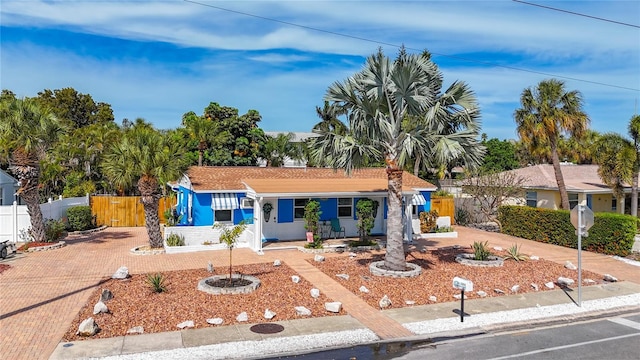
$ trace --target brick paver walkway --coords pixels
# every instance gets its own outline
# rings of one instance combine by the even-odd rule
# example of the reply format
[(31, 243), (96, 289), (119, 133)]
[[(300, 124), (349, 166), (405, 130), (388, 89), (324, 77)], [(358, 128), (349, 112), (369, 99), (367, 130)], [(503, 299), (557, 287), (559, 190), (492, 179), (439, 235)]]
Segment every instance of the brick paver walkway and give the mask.
[[(0, 359), (47, 359), (53, 351), (71, 322), (101, 280), (110, 276), (119, 266), (128, 266), (130, 273), (143, 273), (155, 271), (165, 271), (205, 267), (210, 260), (215, 264), (227, 263), (227, 251), (212, 251), (182, 254), (140, 256), (131, 254), (129, 249), (147, 243), (146, 229), (142, 228), (112, 228), (94, 234), (66, 238), (68, 246), (57, 250), (32, 253), (5, 261), (13, 267), (0, 275)], [(234, 265), (273, 261), (276, 257), (281, 259), (332, 299), (342, 302), (346, 311), (384, 339), (410, 335), (402, 326), (368, 305), (328, 276), (322, 273), (305, 260), (314, 256), (293, 250), (280, 250), (266, 251), (264, 257), (246, 249), (235, 249), (233, 257)], [(488, 240), (490, 245), (506, 248), (515, 243), (522, 244), (523, 253), (534, 254), (546, 259), (563, 263), (568, 260), (577, 265), (577, 251), (560, 247), (467, 228), (456, 227), (460, 238), (424, 240), (418, 242), (418, 246), (438, 247), (457, 244), (465, 246), (477, 241)], [(603, 255), (583, 252), (583, 268), (600, 273), (609, 273), (623, 280), (638, 282), (640, 278), (640, 267), (632, 266)]]

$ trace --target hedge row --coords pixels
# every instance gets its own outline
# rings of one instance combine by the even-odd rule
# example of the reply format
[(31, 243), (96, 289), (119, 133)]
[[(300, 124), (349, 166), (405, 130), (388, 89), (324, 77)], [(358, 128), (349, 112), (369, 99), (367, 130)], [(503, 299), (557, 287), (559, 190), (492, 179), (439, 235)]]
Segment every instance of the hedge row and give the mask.
[[(570, 220), (570, 212), (565, 210), (554, 210), (528, 207), (524, 206), (500, 206), (498, 218), (502, 225), (502, 232), (514, 236), (546, 243), (554, 244), (577, 249), (577, 236)], [(638, 228), (637, 219), (632, 216), (614, 213), (603, 213), (595, 213), (594, 224), (588, 231), (588, 237), (582, 237), (582, 249), (605, 254), (627, 256), (631, 251)]]

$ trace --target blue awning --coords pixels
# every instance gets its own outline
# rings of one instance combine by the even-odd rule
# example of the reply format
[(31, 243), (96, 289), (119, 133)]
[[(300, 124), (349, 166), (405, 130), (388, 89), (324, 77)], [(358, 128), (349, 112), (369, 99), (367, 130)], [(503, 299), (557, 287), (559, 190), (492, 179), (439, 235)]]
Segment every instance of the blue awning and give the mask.
[(211, 207), (215, 210), (227, 210), (238, 209), (239, 205), (237, 197), (235, 193), (212, 193), (212, 203)]
[(412, 197), (411, 204), (414, 205), (424, 205), (426, 204), (426, 200), (424, 196), (421, 194), (414, 194)]

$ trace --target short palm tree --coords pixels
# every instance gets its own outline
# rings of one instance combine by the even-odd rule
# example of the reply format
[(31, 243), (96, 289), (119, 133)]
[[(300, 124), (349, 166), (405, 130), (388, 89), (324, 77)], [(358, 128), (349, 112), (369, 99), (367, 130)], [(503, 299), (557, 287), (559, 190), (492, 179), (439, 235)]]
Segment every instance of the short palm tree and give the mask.
[[(471, 141), (468, 137), (478, 137), (471, 132), (443, 135), (438, 129), (443, 127), (442, 123), (452, 121), (450, 113), (436, 109), (443, 75), (427, 55), (407, 55), (403, 48), (394, 62), (380, 51), (368, 57), (363, 70), (343, 81), (332, 84), (324, 97), (331, 105), (344, 110), (348, 120), (345, 133), (322, 129), (314, 129), (320, 136), (312, 142), (312, 157), (316, 163), (344, 169), (348, 173), (369, 163), (380, 161), (385, 164), (388, 181), (387, 245), (384, 264), (389, 269), (401, 271), (407, 269), (403, 245), (402, 200), (402, 182), (403, 168), (414, 158), (426, 159), (435, 156), (443, 159), (460, 156), (464, 150), (459, 140)], [(408, 127), (402, 125), (405, 120), (412, 117), (424, 117), (425, 121), (416, 126)], [(458, 104), (462, 114), (477, 114), (477, 108), (464, 108)], [(468, 104), (475, 104), (472, 93), (465, 87), (464, 97), (468, 99)], [(460, 99), (453, 96), (448, 101), (455, 102)]]
[(202, 166), (204, 153), (209, 148), (210, 139), (215, 132), (215, 127), (211, 117), (199, 116), (192, 112), (190, 112), (183, 115), (182, 124), (185, 128), (187, 136), (191, 139), (197, 141), (198, 159), (198, 166)]
[(0, 103), (0, 149), (9, 159), (9, 170), (19, 179), (20, 187), (17, 192), (27, 206), (27, 210), (31, 221), (32, 235), (35, 241), (46, 242), (44, 219), (41, 211), (39, 191), (41, 167), (39, 162), (44, 159), (47, 153), (64, 131), (63, 126), (49, 109), (41, 106), (33, 99), (29, 98), (5, 100)]
[(634, 175), (638, 176), (633, 166), (637, 163), (637, 156), (636, 151), (632, 142), (615, 133), (607, 133), (601, 135), (595, 146), (595, 154), (594, 159), (599, 166), (598, 173), (603, 182), (613, 190), (614, 194), (617, 198), (624, 196), (624, 183), (631, 183)]
[(163, 243), (160, 231), (158, 210), (160, 198), (167, 182), (178, 180), (184, 173), (187, 167), (182, 154), (182, 148), (158, 131), (145, 125), (134, 125), (131, 129), (125, 132), (120, 141), (114, 144), (105, 156), (102, 167), (107, 178), (116, 186), (120, 188), (127, 188), (135, 184), (141, 196), (141, 202), (144, 208), (145, 220), (150, 246), (155, 248), (162, 247)]
[(521, 108), (517, 109), (514, 114), (519, 136), (532, 155), (542, 158), (550, 158), (553, 166), (558, 187), (561, 197), (561, 205), (563, 209), (569, 210), (569, 203), (567, 190), (561, 170), (558, 149), (560, 136), (566, 133), (579, 139), (587, 128), (589, 123), (589, 118), (582, 110), (583, 102), (581, 93), (577, 91), (566, 91), (564, 82), (556, 79), (542, 80), (535, 88), (528, 88), (523, 91), (520, 98)]
[(293, 142), (295, 135), (292, 133), (280, 133), (275, 136), (266, 136), (266, 139), (264, 147), (264, 156), (267, 163), (266, 166), (271, 167), (279, 167), (283, 166), (287, 158), (295, 158), (297, 154), (295, 146)]
[(637, 216), (638, 204), (638, 184), (640, 173), (640, 115), (635, 115), (630, 119), (629, 128), (629, 134), (632, 138), (635, 151), (635, 161), (633, 165), (633, 173), (631, 195), (631, 216)]

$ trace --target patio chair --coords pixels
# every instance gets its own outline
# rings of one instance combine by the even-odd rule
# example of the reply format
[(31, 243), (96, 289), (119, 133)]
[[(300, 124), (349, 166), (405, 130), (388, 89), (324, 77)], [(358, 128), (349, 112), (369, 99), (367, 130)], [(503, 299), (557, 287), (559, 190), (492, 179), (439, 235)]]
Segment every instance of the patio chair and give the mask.
[(340, 233), (344, 234), (343, 235), (343, 238), (346, 238), (346, 234), (345, 229), (344, 227), (340, 225), (340, 222), (338, 218), (335, 218), (331, 219), (331, 229), (329, 234), (329, 238), (333, 232), (334, 238), (335, 240)]

